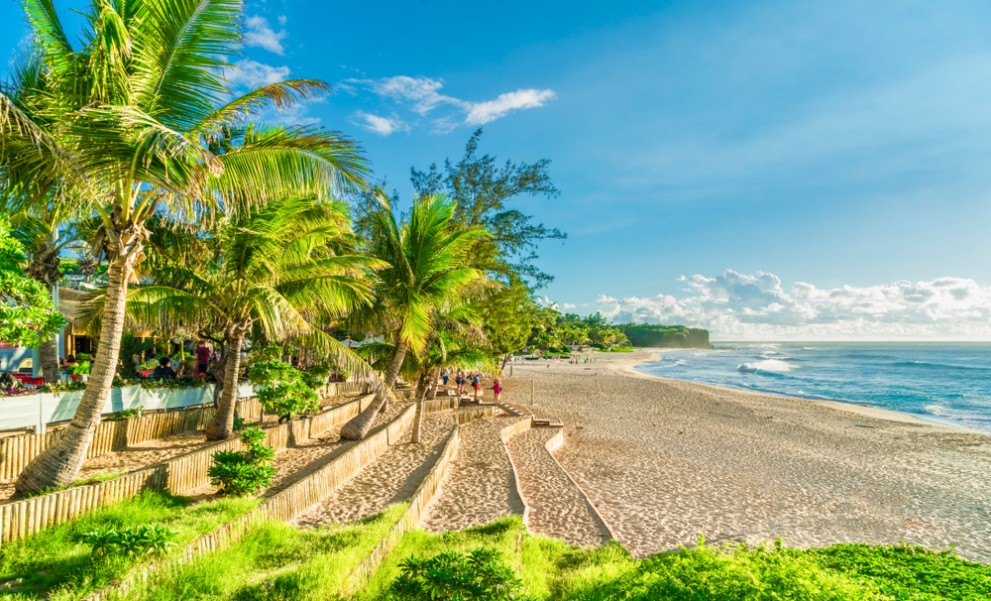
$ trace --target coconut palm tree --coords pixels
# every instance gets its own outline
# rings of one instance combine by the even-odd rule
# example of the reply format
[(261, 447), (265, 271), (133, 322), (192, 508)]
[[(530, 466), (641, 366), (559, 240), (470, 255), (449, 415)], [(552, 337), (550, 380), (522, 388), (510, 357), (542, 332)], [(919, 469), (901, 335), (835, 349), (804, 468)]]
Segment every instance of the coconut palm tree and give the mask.
[(163, 248), (149, 247), (149, 263), (155, 265), (152, 284), (133, 286), (128, 293), (127, 314), (136, 326), (169, 330), (202, 331), (217, 335), (224, 343), (220, 368), (222, 392), (218, 410), (207, 428), (207, 439), (224, 439), (232, 434), (242, 342), (256, 328), (266, 340), (304, 339), (315, 345), (336, 364), (355, 372), (366, 369), (364, 362), (343, 345), (311, 325), (311, 318), (338, 319), (360, 304), (370, 304), (372, 296), (368, 270), (382, 266), (373, 258), (336, 252), (333, 246), (350, 233), (347, 217), (340, 205), (297, 199), (273, 202), (255, 211), (230, 217), (208, 232), (185, 235), (186, 243), (175, 244), (174, 236), (156, 236), (158, 240), (171, 242)]
[[(9, 216), (14, 232), (25, 249), (28, 260), (26, 270), (29, 276), (45, 285), (57, 306), (57, 289), (60, 278), (60, 254), (76, 237), (77, 230), (70, 223), (80, 205), (67, 195), (68, 190), (62, 183), (58, 157), (51, 144), (40, 143), (35, 132), (43, 130), (53, 141), (67, 124), (59, 115), (54, 87), (36, 56), (15, 65), (10, 81), (0, 83), (0, 91), (35, 129), (18, 127), (8, 128), (0, 145), (0, 213)], [(43, 340), (39, 347), (40, 366), (46, 383), (56, 381), (59, 375), (56, 338)]]
[(73, 419), (60, 439), (25, 468), (15, 487), (23, 494), (74, 481), (100, 418), (115, 373), (124, 326), (128, 284), (145, 255), (143, 247), (148, 236), (147, 221), (162, 214), (194, 224), (286, 196), (321, 198), (340, 188), (360, 185), (367, 168), (356, 145), (341, 134), (303, 127), (244, 127), (246, 123), (272, 106), (285, 107), (327, 89), (320, 81), (299, 80), (269, 85), (234, 98), (227, 76), (240, 42), (242, 7), (240, 0), (94, 0), (85, 21), (82, 46), (72, 46), (51, 0), (24, 0), (37, 52), (65, 126), (55, 135), (36, 123), (7, 95), (0, 96), (0, 145), (10, 137), (33, 136), (37, 148), (48, 148), (57, 161), (44, 162), (25, 156), (22, 171), (56, 169), (59, 179), (101, 222), (100, 234), (93, 242), (106, 256), (108, 281), (97, 351), (86, 391)]
[(379, 281), (375, 288), (376, 302), (365, 315), (366, 323), (373, 324), (386, 333), (395, 347), (383, 378), (384, 390), (379, 391), (370, 407), (342, 427), (342, 439), (362, 439), (372, 427), (376, 413), (385, 407), (407, 352), (422, 353), (428, 344), (433, 328), (435, 312), (455, 303), (472, 283), (479, 283), (485, 274), (469, 264), (469, 252), (476, 243), (488, 235), (482, 228), (463, 228), (453, 222), (455, 205), (439, 195), (427, 195), (416, 198), (408, 217), (400, 222), (386, 195), (380, 189), (374, 193), (379, 207), (369, 216), (370, 227), (367, 253), (389, 265), (377, 273)]
[[(416, 382), (415, 391), (416, 412), (411, 437), (412, 442), (419, 443), (422, 433), (424, 403), (428, 392), (431, 388), (430, 379), (443, 367), (473, 371), (491, 371), (496, 365), (495, 357), (491, 350), (473, 340), (471, 336), (442, 326), (433, 332), (427, 345), (421, 354), (407, 352), (400, 373), (403, 377)], [(377, 363), (390, 361), (395, 353), (395, 345), (387, 342), (365, 344), (357, 349), (357, 354), (371, 361), (374, 368)]]

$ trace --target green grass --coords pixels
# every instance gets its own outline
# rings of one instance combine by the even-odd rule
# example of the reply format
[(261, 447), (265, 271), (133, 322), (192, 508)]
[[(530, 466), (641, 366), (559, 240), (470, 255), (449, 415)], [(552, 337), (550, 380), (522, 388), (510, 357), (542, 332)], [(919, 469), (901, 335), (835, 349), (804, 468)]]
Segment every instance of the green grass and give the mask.
[(258, 502), (253, 499), (228, 499), (190, 506), (185, 499), (157, 492), (145, 492), (128, 501), (107, 507), (72, 522), (42, 531), (26, 539), (0, 547), (0, 594), (11, 600), (44, 598), (59, 601), (80, 598), (122, 576), (142, 558), (112, 557), (101, 559), (91, 558), (89, 546), (80, 541), (84, 533), (105, 526), (119, 527), (160, 524), (177, 532), (175, 540), (180, 546), (249, 510)]
[[(405, 535), (353, 601), (387, 601), (389, 586), (400, 572), (402, 562), (411, 556), (430, 557), (445, 552), (467, 553), (480, 547), (495, 549), (503, 561), (520, 575), (530, 599), (552, 601), (985, 601), (991, 598), (991, 566), (964, 561), (952, 554), (908, 546), (837, 545), (821, 549), (797, 550), (776, 545), (715, 547), (702, 545), (636, 561), (616, 542), (597, 549), (583, 549), (525, 532), (521, 518), (504, 518), (482, 527), (437, 535), (417, 530)], [(235, 601), (340, 599), (343, 582), (401, 516), (407, 505), (400, 504), (360, 523), (303, 530), (277, 522), (257, 523), (239, 544), (211, 554), (155, 580), (153, 586), (130, 593), (131, 601), (168, 601), (222, 599)], [(93, 561), (79, 534), (101, 525), (163, 524), (180, 532), (176, 542), (185, 543), (248, 510), (254, 502), (234, 499), (188, 507), (182, 499), (160, 494), (148, 494), (0, 550), (0, 581), (13, 585), (12, 599), (73, 599), (122, 576), (136, 560)]]
[(331, 525), (304, 530), (278, 522), (266, 522), (253, 529), (238, 545), (210, 554), (161, 581), (157, 581), (153, 590), (137, 591), (127, 598), (137, 601), (166, 601), (219, 599), (254, 600), (316, 600), (338, 599), (345, 580), (386, 534), (406, 509), (406, 504), (393, 505), (382, 513), (356, 524), (348, 525)]
[(986, 601), (991, 598), (991, 566), (967, 562), (950, 553), (933, 552), (918, 547), (898, 546), (838, 545), (822, 549), (800, 550), (771, 545), (760, 547), (743, 546), (715, 547), (703, 545), (636, 561), (615, 542), (597, 549), (580, 549), (556, 540), (526, 534), (520, 518), (506, 518), (480, 528), (435, 535), (420, 531), (410, 532), (382, 565), (359, 596), (359, 601), (387, 601), (389, 584), (398, 576), (401, 562), (411, 555), (428, 557), (447, 551), (467, 552), (480, 547), (495, 548), (519, 574), (529, 595), (536, 599), (552, 601), (912, 601)]

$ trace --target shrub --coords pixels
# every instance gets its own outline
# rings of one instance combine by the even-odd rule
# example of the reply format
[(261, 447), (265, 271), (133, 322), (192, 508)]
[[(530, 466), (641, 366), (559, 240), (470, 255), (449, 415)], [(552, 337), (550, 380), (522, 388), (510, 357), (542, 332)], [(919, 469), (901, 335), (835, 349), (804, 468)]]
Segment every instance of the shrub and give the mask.
[(317, 365), (307, 370), (301, 372), (304, 383), (312, 389), (318, 389), (326, 385), (331, 374), (331, 371), (329, 367)]
[(92, 556), (100, 558), (122, 555), (127, 556), (150, 555), (163, 555), (176, 545), (174, 539), (176, 532), (160, 524), (150, 525), (141, 525), (133, 528), (129, 526), (121, 528), (113, 526), (105, 526), (97, 530), (91, 531), (83, 535), (83, 542), (90, 545)]
[(428, 559), (411, 557), (400, 565), (401, 573), (390, 586), (390, 599), (396, 601), (432, 601), (436, 600), (481, 601), (505, 601), (526, 599), (521, 581), (510, 567), (501, 562), (499, 552), (493, 549), (481, 548), (466, 554), (451, 551), (445, 552)]
[(313, 387), (308, 382), (304, 373), (284, 361), (276, 360), (257, 363), (250, 370), (249, 379), (257, 388), (257, 396), (259, 401), (267, 411), (273, 412), (280, 416), (280, 420), (290, 420), (294, 414), (317, 410), (319, 406), (319, 398)]
[(240, 451), (220, 451), (213, 454), (213, 463), (208, 471), (211, 482), (224, 494), (238, 496), (253, 494), (269, 485), (277, 470), (269, 465), (275, 454), (274, 449), (263, 444), (265, 433), (255, 426), (241, 430), (241, 440), (248, 447)]

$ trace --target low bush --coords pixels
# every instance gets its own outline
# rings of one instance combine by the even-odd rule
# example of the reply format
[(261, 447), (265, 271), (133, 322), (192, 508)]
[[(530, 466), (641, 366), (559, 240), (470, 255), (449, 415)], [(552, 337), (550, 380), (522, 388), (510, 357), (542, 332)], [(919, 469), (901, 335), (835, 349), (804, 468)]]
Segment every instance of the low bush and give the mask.
[(135, 527), (127, 526), (119, 528), (115, 526), (106, 526), (83, 534), (83, 542), (91, 546), (91, 555), (101, 558), (113, 555), (135, 556), (146, 555), (164, 556), (171, 548), (176, 547), (175, 538), (177, 532), (160, 524), (140, 525)]
[(247, 448), (240, 451), (220, 451), (213, 454), (213, 463), (208, 471), (211, 482), (225, 495), (240, 496), (253, 494), (265, 488), (269, 485), (277, 470), (269, 465), (275, 454), (274, 449), (263, 444), (265, 434), (260, 428), (251, 427), (241, 431), (241, 440)]
[(390, 601), (431, 601), (448, 599), (462, 601), (509, 601), (529, 598), (523, 592), (523, 584), (511, 567), (502, 562), (499, 552), (490, 548), (479, 548), (466, 554), (450, 551), (428, 558), (411, 557), (400, 565), (401, 574), (390, 586)]

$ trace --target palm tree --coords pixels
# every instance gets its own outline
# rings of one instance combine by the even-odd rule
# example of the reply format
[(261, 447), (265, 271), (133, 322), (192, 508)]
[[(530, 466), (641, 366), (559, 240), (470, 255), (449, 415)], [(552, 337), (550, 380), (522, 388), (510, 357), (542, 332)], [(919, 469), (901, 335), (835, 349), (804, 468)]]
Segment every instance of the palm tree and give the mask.
[[(185, 236), (185, 243), (175, 244), (168, 235), (160, 237), (174, 243), (150, 248), (149, 260), (154, 266), (154, 283), (132, 287), (128, 293), (127, 315), (137, 325), (168, 330), (177, 329), (215, 333), (223, 342), (223, 356), (219, 369), (222, 394), (216, 415), (207, 427), (207, 439), (220, 440), (232, 434), (240, 363), (240, 351), (246, 336), (256, 328), (267, 341), (282, 341), (291, 337), (315, 344), (337, 364), (353, 371), (362, 371), (366, 365), (345, 346), (311, 326), (311, 317), (319, 315), (323, 319), (339, 318), (358, 305), (371, 303), (372, 294), (366, 272), (381, 265), (373, 258), (335, 252), (334, 245), (351, 232), (345, 214), (340, 205), (294, 199), (272, 203), (253, 212), (231, 217), (209, 232)], [(176, 249), (185, 256), (175, 256)]]
[[(400, 371), (402, 375), (416, 382), (415, 393), (416, 411), (411, 439), (415, 444), (421, 440), (424, 402), (431, 386), (429, 382), (436, 372), (445, 367), (457, 369), (484, 371), (493, 369), (495, 365), (494, 357), (491, 350), (473, 341), (463, 333), (441, 326), (431, 335), (429, 343), (421, 354), (407, 353)], [(395, 354), (395, 345), (385, 342), (362, 345), (357, 352), (360, 356), (373, 360), (387, 360)]]
[(362, 439), (371, 428), (376, 414), (385, 407), (407, 352), (422, 353), (428, 344), (433, 328), (435, 312), (454, 303), (470, 285), (484, 277), (482, 272), (469, 264), (469, 252), (476, 243), (488, 235), (482, 228), (464, 228), (452, 222), (456, 206), (438, 194), (417, 197), (407, 218), (400, 223), (385, 193), (379, 190), (374, 193), (379, 207), (370, 215), (369, 254), (387, 264), (386, 268), (378, 272), (379, 283), (376, 287), (376, 302), (367, 312), (367, 319), (386, 332), (395, 347), (384, 376), (383, 387), (370, 407), (342, 427), (341, 437), (348, 439)]
[(87, 388), (73, 419), (63, 436), (24, 470), (15, 487), (23, 494), (73, 482), (97, 427), (115, 373), (124, 326), (128, 284), (143, 259), (148, 221), (160, 213), (192, 223), (285, 197), (323, 197), (340, 188), (359, 186), (367, 169), (356, 145), (341, 134), (303, 127), (243, 127), (246, 122), (270, 106), (286, 106), (327, 89), (320, 81), (299, 80), (269, 85), (233, 99), (224, 71), (236, 54), (240, 39), (242, 6), (239, 0), (94, 0), (86, 20), (82, 47), (73, 47), (58, 18), (52, 0), (24, 0), (37, 53), (57, 101), (53, 102), (66, 125), (55, 135), (33, 121), (8, 95), (0, 95), (0, 141), (33, 135), (35, 144), (60, 160), (18, 165), (23, 171), (55, 169), (62, 183), (87, 204), (81, 210), (98, 216), (102, 231), (93, 244), (106, 255), (108, 280), (97, 350)]
[[(37, 132), (29, 128), (9, 127), (0, 146), (0, 213), (10, 216), (14, 232), (27, 252), (27, 274), (45, 286), (58, 306), (57, 288), (60, 278), (60, 254), (77, 236), (70, 222), (80, 204), (68, 196), (69, 189), (62, 185), (58, 156), (51, 144), (39, 143)], [(54, 139), (67, 124), (59, 116), (53, 88), (40, 61), (34, 57), (15, 66), (10, 82), (0, 83), (0, 91), (28, 122)], [(46, 382), (57, 381), (59, 373), (56, 338), (43, 340), (39, 347), (40, 366)]]

